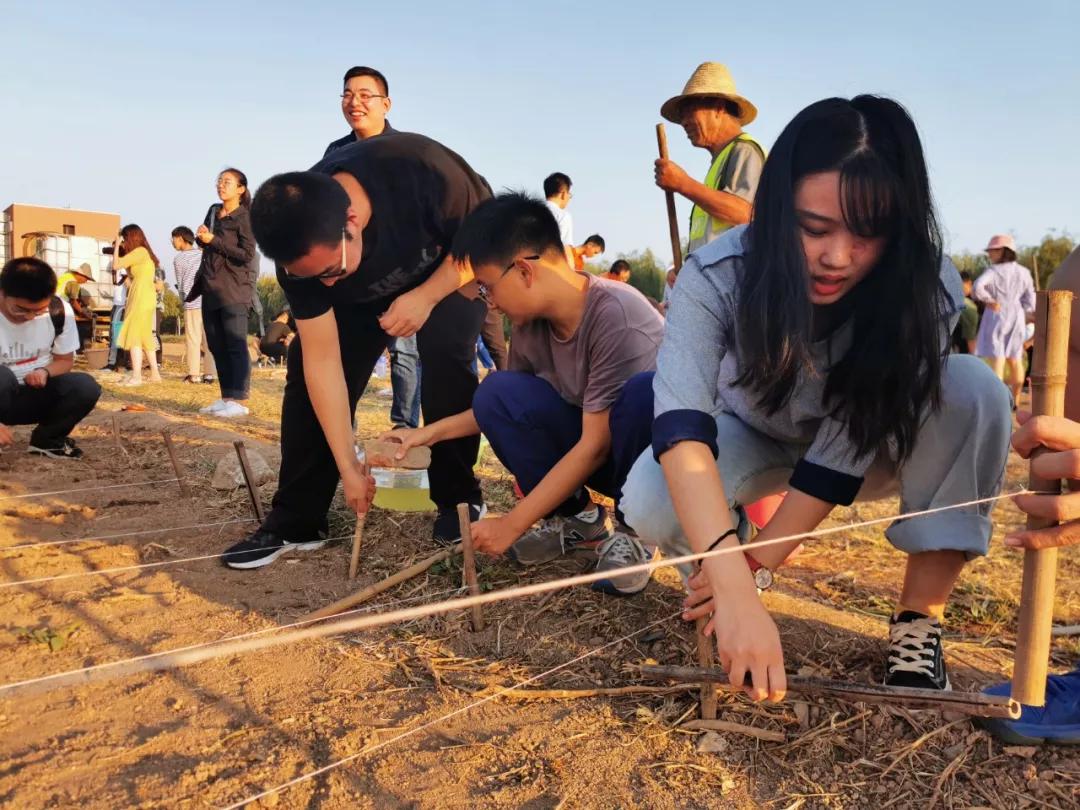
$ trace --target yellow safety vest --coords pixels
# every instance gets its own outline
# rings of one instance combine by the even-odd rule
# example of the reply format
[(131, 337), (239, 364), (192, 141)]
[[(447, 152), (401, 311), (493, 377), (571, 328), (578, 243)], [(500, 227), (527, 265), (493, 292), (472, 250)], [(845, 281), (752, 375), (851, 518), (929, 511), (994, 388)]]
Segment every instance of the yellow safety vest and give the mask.
[[(689, 236), (687, 252), (689, 254), (710, 242), (733, 225), (710, 215), (698, 206), (694, 205), (691, 212)], [(750, 143), (757, 148), (764, 158), (765, 152), (759, 143), (747, 133), (741, 133), (725, 146), (713, 161), (704, 181), (705, 185), (714, 190), (718, 188), (734, 146), (738, 142)]]

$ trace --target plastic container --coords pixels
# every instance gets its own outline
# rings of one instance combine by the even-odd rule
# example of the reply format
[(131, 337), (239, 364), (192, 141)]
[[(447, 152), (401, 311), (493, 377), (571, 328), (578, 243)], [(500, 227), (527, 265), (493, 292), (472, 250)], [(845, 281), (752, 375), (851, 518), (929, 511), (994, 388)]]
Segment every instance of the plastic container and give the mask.
[[(376, 482), (376, 492), (373, 505), (383, 509), (401, 512), (424, 512), (433, 511), (437, 508), (430, 498), (430, 488), (427, 470), (408, 470), (374, 467), (371, 472)], [(362, 448), (357, 448), (357, 458), (361, 461), (365, 460)]]

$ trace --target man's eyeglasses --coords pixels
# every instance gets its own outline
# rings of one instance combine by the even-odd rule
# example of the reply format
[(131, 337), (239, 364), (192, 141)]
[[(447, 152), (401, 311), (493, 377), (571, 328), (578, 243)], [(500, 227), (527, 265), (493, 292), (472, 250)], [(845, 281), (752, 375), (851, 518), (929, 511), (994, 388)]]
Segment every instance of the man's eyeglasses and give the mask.
[(348, 273), (346, 261), (346, 233), (344, 227), (342, 231), (341, 254), (341, 263), (340, 268), (328, 269), (318, 274), (310, 276), (301, 276), (290, 272), (286, 267), (282, 266), (283, 273), (287, 278), (298, 281), (305, 280), (324, 280), (340, 278)]
[(350, 91), (345, 91), (340, 97), (344, 104), (351, 104), (354, 99), (366, 106), (370, 104), (372, 100), (387, 98), (387, 95), (374, 94), (367, 92), (354, 93)]
[(477, 292), (479, 297), (486, 303), (491, 305), (492, 303), (490, 296), (495, 286), (513, 269), (517, 262), (521, 260), (528, 261), (536, 261), (540, 259), (540, 255), (531, 255), (514, 259), (503, 271), (498, 280), (489, 285), (486, 285), (480, 282), (477, 283)]

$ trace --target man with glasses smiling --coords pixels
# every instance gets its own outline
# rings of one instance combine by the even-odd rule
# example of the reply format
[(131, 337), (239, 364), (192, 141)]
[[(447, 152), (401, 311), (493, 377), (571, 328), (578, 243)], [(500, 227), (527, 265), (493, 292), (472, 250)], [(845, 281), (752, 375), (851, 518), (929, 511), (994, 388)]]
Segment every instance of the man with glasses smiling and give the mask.
[[(342, 112), (351, 129), (350, 133), (328, 145), (323, 158), (336, 150), (367, 139), (392, 134), (396, 131), (385, 118), (392, 105), (389, 95), (387, 78), (380, 71), (366, 66), (354, 66), (345, 72), (341, 97)], [(405, 337), (388, 336), (387, 347), (390, 357), (393, 400), (390, 413), (391, 423), (396, 427), (416, 427), (419, 423), (420, 408), (419, 357), (415, 336)]]
[[(278, 489), (265, 522), (251, 537), (227, 550), (224, 563), (242, 569), (265, 566), (289, 549), (311, 550), (325, 545), (326, 516), (340, 476), (349, 509), (366, 512), (374, 493), (373, 479), (364, 476), (354, 453), (353, 413), (388, 336), (417, 336), (422, 361), (423, 417), (430, 422), (468, 408), (476, 388), (475, 343), (488, 308), (481, 301), (469, 300), (456, 291), (472, 277), (449, 258), (450, 245), (463, 218), (491, 193), (488, 185), (461, 157), (428, 137), (397, 132), (392, 136), (366, 139), (332, 152), (310, 171), (281, 174), (269, 179), (257, 192), (251, 210), (252, 227), (261, 252), (278, 264), (278, 275), (297, 325), (298, 337), (291, 343), (282, 412), (282, 458)], [(456, 504), (467, 502), (477, 519), (485, 512), (479, 485), (472, 471), (479, 446), (479, 436), (445, 443), (433, 452), (429, 473), (431, 496), (439, 508), (433, 532), (435, 541), (449, 544), (459, 538)]]

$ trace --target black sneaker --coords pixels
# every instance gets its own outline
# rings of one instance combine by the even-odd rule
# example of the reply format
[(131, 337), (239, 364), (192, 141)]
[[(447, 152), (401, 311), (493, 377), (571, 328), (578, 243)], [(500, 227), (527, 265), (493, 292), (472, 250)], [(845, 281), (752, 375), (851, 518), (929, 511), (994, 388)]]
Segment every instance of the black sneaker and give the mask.
[[(456, 508), (446, 508), (440, 507), (434, 523), (433, 538), (438, 545), (449, 546), (460, 541), (460, 526)], [(475, 523), (487, 514), (486, 504), (469, 504), (471, 520)]]
[(284, 553), (291, 550), (311, 551), (320, 549), (328, 543), (324, 532), (317, 533), (317, 539), (299, 542), (289, 541), (269, 531), (258, 529), (246, 539), (230, 547), (222, 557), (223, 563), (228, 567), (242, 570), (258, 568), (268, 565)]
[(38, 446), (31, 444), (28, 449), (28, 453), (41, 455), (57, 459), (68, 459), (77, 460), (82, 458), (83, 452), (69, 436), (60, 443), (56, 445)]
[(941, 624), (937, 619), (912, 611), (905, 611), (890, 621), (890, 640), (884, 684), (888, 686), (910, 687), (948, 691), (951, 687), (945, 668), (941, 639)]

